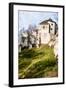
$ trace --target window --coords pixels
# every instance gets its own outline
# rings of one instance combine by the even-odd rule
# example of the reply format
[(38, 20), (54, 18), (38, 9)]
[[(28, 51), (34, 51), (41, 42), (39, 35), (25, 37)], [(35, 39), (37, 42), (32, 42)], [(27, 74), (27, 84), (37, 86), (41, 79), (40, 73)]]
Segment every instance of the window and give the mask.
[(45, 26), (43, 26), (43, 29), (45, 29)]
[(53, 28), (50, 28), (50, 30), (53, 30)]
[(53, 24), (54, 23), (50, 24), (53, 25)]

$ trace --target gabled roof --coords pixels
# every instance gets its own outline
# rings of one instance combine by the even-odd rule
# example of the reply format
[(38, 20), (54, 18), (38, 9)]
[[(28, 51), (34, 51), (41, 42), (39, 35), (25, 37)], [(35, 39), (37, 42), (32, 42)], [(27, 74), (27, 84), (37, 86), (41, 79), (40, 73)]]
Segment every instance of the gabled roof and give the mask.
[(41, 24), (48, 24), (48, 21), (53, 22), (56, 24), (55, 20), (54, 22), (50, 17), (48, 20), (45, 20), (40, 23)]

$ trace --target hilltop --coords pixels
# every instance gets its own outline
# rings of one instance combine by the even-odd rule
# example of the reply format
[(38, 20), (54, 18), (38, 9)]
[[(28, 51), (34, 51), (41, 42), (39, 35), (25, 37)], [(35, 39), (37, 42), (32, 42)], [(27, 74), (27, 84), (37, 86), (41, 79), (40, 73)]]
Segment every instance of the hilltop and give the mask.
[(19, 59), (18, 64), (19, 62), (18, 74), (19, 76), (18, 77), (19, 79), (30, 78), (35, 78), (50, 77), (57, 77), (58, 75), (58, 66), (57, 59), (54, 54), (53, 48), (52, 48), (47, 45), (43, 45), (39, 48), (35, 48), (35, 47), (30, 49), (26, 48), (22, 50), (19, 54)]

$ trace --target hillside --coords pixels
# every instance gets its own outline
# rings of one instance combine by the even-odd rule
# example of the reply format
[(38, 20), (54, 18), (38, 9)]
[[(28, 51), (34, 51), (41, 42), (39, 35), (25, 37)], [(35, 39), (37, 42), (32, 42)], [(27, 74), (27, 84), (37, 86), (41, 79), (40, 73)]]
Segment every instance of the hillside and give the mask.
[(19, 53), (19, 57), (18, 66), (19, 64), (18, 68), (19, 66), (18, 71), (18, 77), (19, 79), (30, 78), (35, 78), (50, 77), (57, 77), (58, 75), (58, 63), (56, 62), (58, 62), (54, 55), (53, 48), (51, 48), (47, 45), (43, 45), (45, 46), (41, 46), (40, 48), (24, 49), (23, 49), (21, 53)]

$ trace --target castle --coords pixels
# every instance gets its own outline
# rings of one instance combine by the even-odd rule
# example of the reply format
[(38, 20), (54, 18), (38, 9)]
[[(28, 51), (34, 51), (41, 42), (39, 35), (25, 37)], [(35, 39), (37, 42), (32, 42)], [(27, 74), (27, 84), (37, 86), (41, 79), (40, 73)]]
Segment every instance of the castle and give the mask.
[[(44, 44), (48, 44), (50, 46), (55, 45), (57, 41), (58, 33), (58, 28), (57, 23), (50, 18), (51, 19), (45, 20), (40, 23), (39, 24), (35, 29), (36, 30), (32, 30), (29, 32), (26, 31), (22, 32), (21, 36), (22, 34), (21, 41), (19, 47), (19, 51), (21, 47), (27, 47), (31, 48), (35, 46), (35, 47), (39, 48), (40, 46), (40, 45)], [(56, 44), (56, 46), (57, 46), (57, 45)]]

